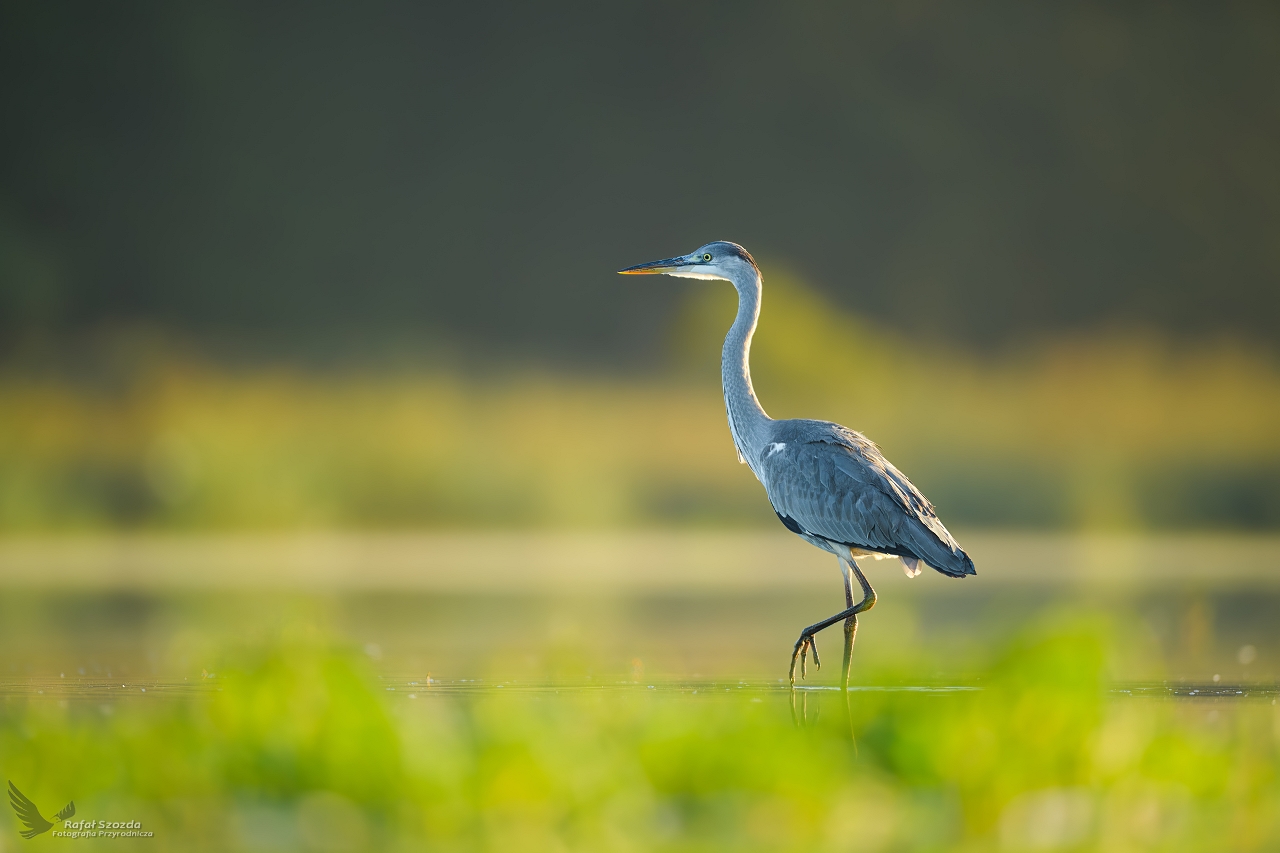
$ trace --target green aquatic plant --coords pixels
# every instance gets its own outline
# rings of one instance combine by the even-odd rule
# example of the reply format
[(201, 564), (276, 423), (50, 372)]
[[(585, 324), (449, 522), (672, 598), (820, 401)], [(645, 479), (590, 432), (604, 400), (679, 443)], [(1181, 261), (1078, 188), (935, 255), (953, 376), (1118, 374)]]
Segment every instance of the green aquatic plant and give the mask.
[[(1269, 699), (1195, 701), (1137, 697), (1111, 692), (1106, 674), (1117, 638), (1097, 619), (1060, 617), (1019, 633), (992, 654), (959, 689), (910, 690), (864, 683), (844, 700), (835, 688), (810, 689), (807, 723), (794, 724), (787, 690), (758, 683), (561, 681), (534, 689), (517, 683), (450, 683), (382, 674), (373, 659), (304, 607), (292, 626), (225, 645), (215, 674), (178, 691), (159, 685), (68, 690), (61, 679), (44, 694), (10, 695), (0, 707), (0, 752), (8, 772), (38, 801), (71, 793), (84, 817), (125, 815), (155, 832), (153, 850), (182, 849), (724, 850), (1147, 849), (1171, 850), (1266, 849), (1280, 840), (1272, 815), (1280, 805), (1280, 717)], [(924, 662), (897, 672), (919, 675)]]

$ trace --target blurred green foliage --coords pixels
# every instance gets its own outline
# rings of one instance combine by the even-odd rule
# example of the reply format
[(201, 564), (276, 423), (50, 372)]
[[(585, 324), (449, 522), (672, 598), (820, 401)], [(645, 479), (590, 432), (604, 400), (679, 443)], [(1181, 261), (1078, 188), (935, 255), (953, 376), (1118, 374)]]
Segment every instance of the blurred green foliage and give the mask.
[(1106, 693), (1105, 673), (1113, 635), (1087, 618), (1028, 630), (997, 653), (972, 682), (979, 690), (939, 693), (855, 691), (846, 710), (837, 691), (809, 691), (798, 726), (786, 691), (739, 685), (560, 685), (560, 689), (476, 688), (379, 679), (365, 657), (315, 626), (291, 625), (268, 642), (223, 652), (228, 665), (199, 692), (165, 695), (9, 696), (0, 709), (0, 752), (6, 771), (38, 804), (76, 799), (80, 817), (142, 820), (155, 850), (986, 850), (1265, 850), (1280, 842), (1280, 711), (1265, 698), (1227, 702), (1143, 699)]
[[(674, 333), (666, 378), (628, 381), (514, 372), (477, 377), (447, 372), (310, 373), (282, 368), (219, 369), (173, 346), (128, 337), (102, 348), (92, 379), (16, 370), (0, 375), (0, 530), (12, 532), (116, 527), (182, 529), (500, 525), (579, 527), (683, 523), (774, 523), (761, 490), (734, 458), (718, 388), (718, 346), (734, 312), (732, 288), (716, 283), (695, 287)], [(983, 361), (893, 335), (834, 308), (790, 276), (769, 275), (753, 360), (757, 391), (773, 417), (825, 417), (865, 431), (934, 500), (948, 523), (1104, 529), (1280, 526), (1280, 367), (1266, 355), (1230, 345), (1181, 351), (1156, 338), (1102, 337), (1027, 348), (999, 361)]]

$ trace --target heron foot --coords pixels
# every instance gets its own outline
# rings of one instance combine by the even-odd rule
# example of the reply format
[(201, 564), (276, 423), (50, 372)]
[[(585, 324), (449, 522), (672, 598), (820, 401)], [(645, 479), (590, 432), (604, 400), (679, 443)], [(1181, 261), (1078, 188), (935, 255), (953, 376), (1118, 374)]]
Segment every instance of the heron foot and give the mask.
[(795, 645), (791, 662), (789, 676), (791, 685), (794, 686), (797, 662), (799, 662), (801, 679), (805, 678), (807, 674), (807, 654), (811, 651), (816, 669), (821, 670), (821, 664), (816, 644), (816, 634), (802, 634)]

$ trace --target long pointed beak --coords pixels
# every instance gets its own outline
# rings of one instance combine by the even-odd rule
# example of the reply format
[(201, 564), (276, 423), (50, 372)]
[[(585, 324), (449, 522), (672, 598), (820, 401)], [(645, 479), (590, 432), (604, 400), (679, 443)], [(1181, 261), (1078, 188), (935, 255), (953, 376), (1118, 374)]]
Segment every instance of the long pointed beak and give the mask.
[(618, 274), (659, 274), (672, 272), (682, 266), (690, 265), (687, 256), (682, 256), (641, 264), (620, 270)]

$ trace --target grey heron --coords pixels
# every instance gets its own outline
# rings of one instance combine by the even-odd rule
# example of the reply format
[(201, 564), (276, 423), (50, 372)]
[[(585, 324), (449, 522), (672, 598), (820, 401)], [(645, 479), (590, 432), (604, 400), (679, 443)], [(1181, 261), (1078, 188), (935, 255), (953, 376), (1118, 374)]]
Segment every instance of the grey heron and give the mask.
[[(793, 534), (838, 557), (844, 581), (847, 609), (803, 629), (793, 649), (789, 678), (794, 687), (797, 660), (804, 679), (808, 652), (821, 667), (814, 635), (844, 619), (846, 639), (844, 680), (847, 685), (850, 652), (857, 627), (857, 615), (873, 608), (878, 597), (856, 561), (865, 558), (898, 557), (908, 577), (920, 575), (922, 563), (951, 578), (976, 574), (974, 564), (939, 519), (931, 503), (864, 435), (833, 422), (803, 419), (774, 420), (765, 413), (754, 392), (749, 369), (750, 344), (761, 312), (762, 276), (752, 256), (736, 243), (715, 241), (689, 254), (637, 265), (618, 271), (622, 274), (663, 274), (687, 278), (730, 281), (738, 292), (738, 310), (722, 349), (722, 380), (729, 427), (739, 460), (747, 465), (763, 486), (777, 517)], [(862, 600), (854, 603), (852, 581), (855, 576), (862, 590)]]

